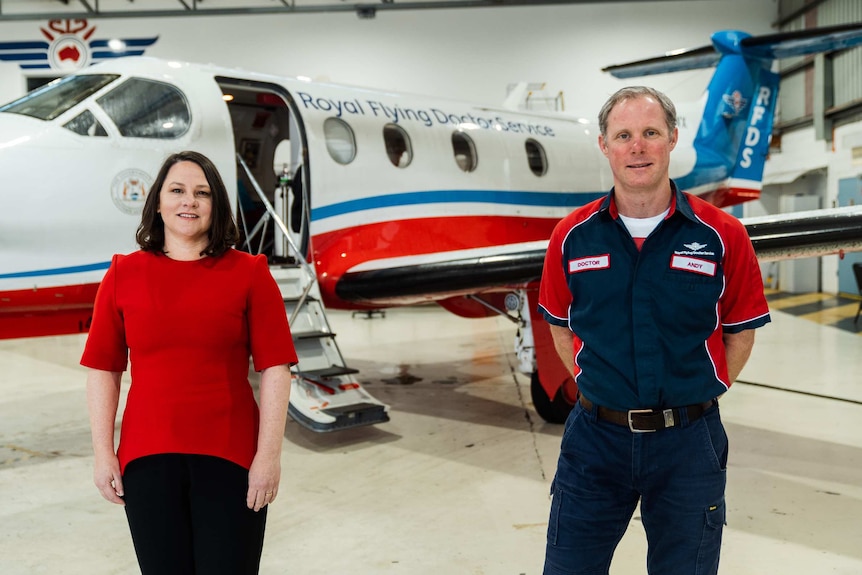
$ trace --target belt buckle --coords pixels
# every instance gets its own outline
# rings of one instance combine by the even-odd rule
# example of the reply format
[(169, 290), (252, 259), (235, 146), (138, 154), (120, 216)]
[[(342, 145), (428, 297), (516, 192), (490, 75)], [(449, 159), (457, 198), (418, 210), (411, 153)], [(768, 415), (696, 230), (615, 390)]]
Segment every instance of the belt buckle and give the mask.
[(627, 411), (627, 418), (629, 430), (633, 433), (648, 433), (655, 432), (655, 429), (635, 429), (633, 425), (632, 416), (636, 414), (650, 414), (654, 413), (654, 409), (640, 409), (636, 410), (631, 410)]

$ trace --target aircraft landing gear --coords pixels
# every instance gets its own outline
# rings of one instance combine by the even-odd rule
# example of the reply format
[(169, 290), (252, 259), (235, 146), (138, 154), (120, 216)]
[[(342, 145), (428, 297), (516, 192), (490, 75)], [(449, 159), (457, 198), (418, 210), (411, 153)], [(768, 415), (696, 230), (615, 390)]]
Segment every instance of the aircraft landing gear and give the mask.
[(564, 398), (562, 386), (558, 389), (553, 400), (549, 398), (539, 379), (538, 370), (531, 373), (531, 383), (530, 387), (532, 400), (537, 413), (546, 421), (550, 423), (560, 424), (564, 423), (573, 407), (573, 405)]

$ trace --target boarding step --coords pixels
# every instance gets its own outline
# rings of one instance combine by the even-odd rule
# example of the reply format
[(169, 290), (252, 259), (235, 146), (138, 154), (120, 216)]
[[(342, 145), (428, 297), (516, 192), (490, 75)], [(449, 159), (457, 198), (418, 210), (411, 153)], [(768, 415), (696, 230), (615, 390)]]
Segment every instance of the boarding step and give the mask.
[(312, 431), (327, 432), (388, 422), (388, 407), (367, 393), (351, 375), (342, 375), (335, 378), (312, 377), (307, 373), (302, 372), (293, 378), (288, 412), (295, 421)]
[(291, 265), (277, 265), (270, 268), (282, 294), (299, 362), (294, 368), (288, 412), (300, 425), (317, 432), (327, 432), (389, 421), (388, 407), (366, 392), (355, 377), (358, 371), (346, 365), (328, 321), (316, 279), (306, 267)]
[(347, 371), (340, 373), (336, 372), (337, 369), (348, 370), (334, 338), (308, 338), (294, 337), (294, 345), (300, 362), (298, 371), (311, 374), (321, 374), (320, 377), (332, 377), (353, 372)]
[(295, 339), (319, 337), (335, 337), (329, 327), (323, 304), (319, 300), (309, 298), (301, 302), (294, 300), (285, 300), (284, 304), (288, 318), (291, 318), (291, 332)]
[(345, 366), (333, 365), (328, 368), (313, 370), (303, 370), (300, 374), (312, 378), (332, 378), (344, 375), (358, 374), (359, 370)]
[[(311, 276), (311, 272), (306, 268), (297, 264), (282, 264), (270, 266), (270, 271), (280, 290), (284, 300), (298, 300), (302, 295), (307, 285), (314, 280)], [(315, 288), (314, 293), (320, 293)]]
[(315, 331), (311, 332), (306, 332), (293, 334), (294, 339), (316, 339), (330, 337), (335, 337), (335, 334), (331, 332), (321, 331)]

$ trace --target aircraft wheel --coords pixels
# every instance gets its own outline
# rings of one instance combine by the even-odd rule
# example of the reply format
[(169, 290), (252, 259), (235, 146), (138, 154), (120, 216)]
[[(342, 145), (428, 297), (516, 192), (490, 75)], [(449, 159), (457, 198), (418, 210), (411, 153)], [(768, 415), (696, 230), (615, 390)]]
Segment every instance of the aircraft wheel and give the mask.
[(538, 414), (546, 421), (550, 423), (561, 424), (565, 422), (573, 406), (565, 400), (562, 394), (562, 388), (558, 389), (553, 400), (549, 398), (539, 379), (538, 371), (534, 371), (531, 376), (531, 397), (535, 408)]

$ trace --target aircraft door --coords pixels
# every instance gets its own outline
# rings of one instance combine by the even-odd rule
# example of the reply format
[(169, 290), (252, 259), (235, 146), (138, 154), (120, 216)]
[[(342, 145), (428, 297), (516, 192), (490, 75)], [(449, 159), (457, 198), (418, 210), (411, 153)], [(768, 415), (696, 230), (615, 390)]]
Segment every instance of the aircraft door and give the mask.
[(281, 223), (287, 228), (289, 238), (304, 256), (307, 251), (307, 213), (303, 210), (304, 200), (301, 167), (304, 147), (299, 119), (289, 102), (289, 95), (279, 85), (254, 83), (219, 77), (219, 84), (228, 106), (236, 153), (245, 165), (237, 171), (237, 217), (241, 230), (241, 249), (254, 253), (263, 253), (275, 261), (291, 258), (288, 239), (281, 230)]

